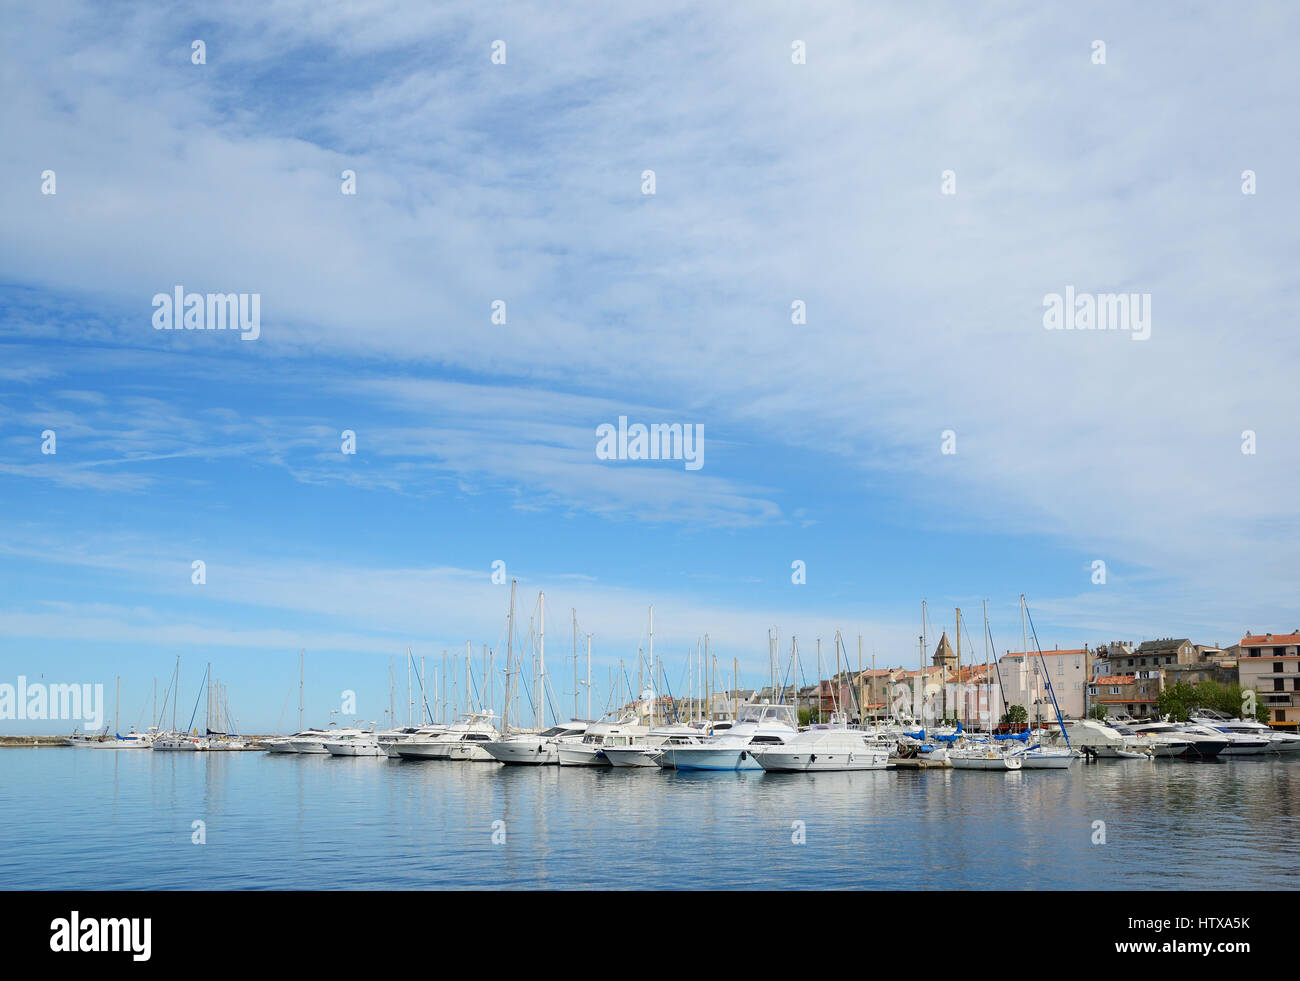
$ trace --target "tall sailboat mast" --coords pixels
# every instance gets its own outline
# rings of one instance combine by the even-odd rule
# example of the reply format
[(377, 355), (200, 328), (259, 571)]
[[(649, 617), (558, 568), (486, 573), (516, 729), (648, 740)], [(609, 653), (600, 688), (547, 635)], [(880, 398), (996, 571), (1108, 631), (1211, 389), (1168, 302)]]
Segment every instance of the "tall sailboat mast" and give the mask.
[(654, 653), (654, 633), (653, 604), (649, 608), (649, 637), (648, 644), (649, 648), (650, 682), (651, 689), (650, 724), (653, 728), (655, 719), (656, 683)]
[(503, 731), (507, 731), (509, 727), (509, 719), (510, 701), (512, 697), (513, 640), (514, 628), (514, 615), (515, 593), (517, 580), (512, 578), (507, 630), (506, 682), (503, 712)]
[(540, 733), (544, 728), (544, 693), (543, 689), (545, 669), (544, 662), (544, 592), (539, 592), (539, 640), (538, 657), (536, 671), (536, 682), (537, 728)]
[(300, 649), (300, 676), (298, 716), (298, 732), (303, 732), (303, 711), (304, 667), (305, 649)]

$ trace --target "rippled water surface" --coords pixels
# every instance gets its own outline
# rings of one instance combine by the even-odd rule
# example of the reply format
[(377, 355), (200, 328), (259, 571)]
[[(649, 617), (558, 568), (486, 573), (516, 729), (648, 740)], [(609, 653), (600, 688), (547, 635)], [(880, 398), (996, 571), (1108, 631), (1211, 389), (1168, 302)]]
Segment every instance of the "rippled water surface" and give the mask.
[[(1291, 888), (1295, 881), (1295, 842), (1300, 835), (1300, 760), (1241, 759), (1215, 764), (1113, 760), (1060, 772), (883, 771), (808, 776), (755, 773), (680, 774), (655, 770), (591, 770), (283, 755), (109, 752), (69, 749), (0, 749), (0, 885), (8, 889), (497, 888)], [(194, 821), (206, 822), (206, 845), (192, 844)], [(504, 822), (505, 843), (492, 843), (496, 821)], [(803, 822), (805, 844), (793, 844), (795, 822)], [(1104, 822), (1105, 844), (1094, 844), (1096, 821)]]

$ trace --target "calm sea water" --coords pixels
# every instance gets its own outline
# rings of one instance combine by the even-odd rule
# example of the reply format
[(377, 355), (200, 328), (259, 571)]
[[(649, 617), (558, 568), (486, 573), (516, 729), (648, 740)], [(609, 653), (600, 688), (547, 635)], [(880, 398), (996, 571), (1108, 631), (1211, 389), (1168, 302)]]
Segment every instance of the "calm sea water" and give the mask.
[[(9, 889), (788, 888), (1024, 888), (1263, 889), (1293, 886), (1300, 824), (1300, 760), (1237, 760), (1216, 764), (1114, 760), (1060, 772), (889, 771), (815, 775), (685, 774), (654, 770), (592, 770), (280, 755), (107, 752), (71, 749), (0, 749), (0, 886)], [(192, 844), (193, 821), (206, 822), (206, 844)], [(1106, 844), (1093, 844), (1093, 821), (1105, 821)], [(495, 821), (504, 821), (505, 843), (492, 843)], [(803, 822), (806, 844), (792, 843), (796, 821)]]

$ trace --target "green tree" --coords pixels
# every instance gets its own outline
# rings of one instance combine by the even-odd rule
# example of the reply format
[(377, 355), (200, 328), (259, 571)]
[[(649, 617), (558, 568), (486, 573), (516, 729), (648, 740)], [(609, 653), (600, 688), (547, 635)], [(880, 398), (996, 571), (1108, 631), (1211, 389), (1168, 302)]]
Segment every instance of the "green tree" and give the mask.
[(1158, 699), (1158, 706), (1160, 715), (1169, 717), (1174, 721), (1183, 722), (1188, 720), (1191, 710), (1196, 707), (1196, 689), (1184, 682), (1179, 682), (1163, 689), (1160, 693)]
[(1026, 723), (1028, 720), (1028, 714), (1026, 708), (1020, 705), (1009, 705), (1006, 713), (1003, 714), (1000, 721), (1005, 725), (1017, 725)]
[(1108, 711), (1105, 705), (1098, 704), (1094, 704), (1089, 711), (1089, 717), (1096, 720), (1104, 721), (1108, 716)]

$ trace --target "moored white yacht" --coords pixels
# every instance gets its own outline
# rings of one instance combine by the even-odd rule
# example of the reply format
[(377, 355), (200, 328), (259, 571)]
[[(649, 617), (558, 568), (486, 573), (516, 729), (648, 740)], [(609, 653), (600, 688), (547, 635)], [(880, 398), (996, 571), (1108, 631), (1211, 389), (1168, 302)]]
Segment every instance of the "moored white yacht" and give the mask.
[(356, 734), (340, 734), (337, 738), (326, 740), (323, 744), (327, 752), (333, 757), (378, 757), (386, 755), (386, 750), (380, 741), (381, 733), (369, 732)]
[(562, 743), (580, 742), (590, 726), (586, 720), (573, 720), (566, 723), (561, 723), (539, 733), (517, 733), (498, 740), (484, 743), (482, 748), (500, 763), (513, 765), (557, 765), (559, 761), (559, 748)]
[(887, 769), (889, 765), (890, 745), (885, 741), (870, 738), (864, 732), (833, 725), (814, 725), (783, 744), (769, 747), (757, 756), (757, 761), (766, 772), (813, 772)]
[(289, 742), (292, 747), (293, 752), (304, 755), (327, 755), (329, 751), (324, 744), (328, 741), (335, 741), (341, 738), (365, 734), (366, 730), (355, 728), (328, 729), (324, 732), (311, 733), (289, 738)]
[(1194, 722), (1178, 723), (1178, 730), (1185, 733), (1194, 733), (1211, 739), (1221, 737), (1227, 740), (1227, 744), (1221, 751), (1222, 756), (1242, 756), (1261, 755), (1270, 749), (1271, 744), (1269, 738), (1256, 734), (1247, 735), (1200, 724)]
[(1226, 735), (1213, 736), (1197, 732), (1185, 731), (1174, 723), (1148, 720), (1127, 722), (1127, 726), (1137, 734), (1149, 738), (1158, 758), (1175, 757), (1190, 760), (1204, 760), (1215, 759), (1229, 745)]
[(605, 745), (614, 746), (629, 745), (645, 737), (650, 730), (648, 726), (637, 722), (635, 714), (629, 714), (615, 722), (596, 722), (589, 725), (581, 741), (563, 743), (558, 746), (559, 762), (561, 766), (610, 766), (604, 754)]
[[(1088, 750), (1097, 758), (1122, 758), (1153, 757), (1154, 753), (1148, 741), (1124, 726), (1110, 725), (1094, 719), (1066, 721), (1065, 726), (1071, 745)], [(1050, 745), (1062, 748), (1059, 735), (1048, 739)]]
[(264, 746), (269, 753), (290, 754), (297, 753), (296, 742), (309, 738), (318, 739), (332, 738), (333, 730), (308, 729), (287, 736), (271, 737), (261, 740), (260, 745)]
[(1231, 735), (1265, 739), (1268, 743), (1268, 752), (1286, 753), (1300, 751), (1300, 734), (1273, 729), (1257, 720), (1249, 719), (1234, 719), (1222, 713), (1211, 710), (1206, 710), (1191, 716), (1191, 722)]
[(757, 756), (770, 747), (784, 745), (798, 734), (796, 717), (792, 706), (783, 704), (742, 705), (735, 725), (723, 733), (712, 737), (698, 745), (670, 746), (664, 748), (658, 760), (658, 766), (685, 771), (761, 769)]
[(699, 730), (684, 723), (653, 727), (644, 737), (622, 744), (606, 743), (602, 751), (610, 766), (631, 768), (638, 767), (651, 768), (657, 766), (657, 760), (665, 748), (703, 744), (705, 738)]
[(482, 748), (485, 744), (499, 739), (499, 733), (495, 725), (495, 714), (490, 711), (471, 714), (442, 731), (425, 736), (414, 736), (391, 744), (391, 748), (404, 760), (436, 759), (466, 761), (492, 761), (493, 757)]

